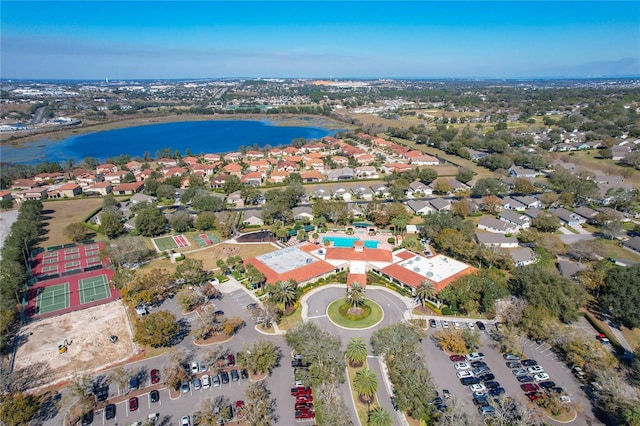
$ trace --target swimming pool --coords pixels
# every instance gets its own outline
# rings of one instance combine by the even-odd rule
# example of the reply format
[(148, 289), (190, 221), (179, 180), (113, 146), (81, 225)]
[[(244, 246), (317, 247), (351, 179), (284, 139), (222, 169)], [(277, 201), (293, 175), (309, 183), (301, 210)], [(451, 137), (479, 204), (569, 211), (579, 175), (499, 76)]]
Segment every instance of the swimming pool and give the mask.
[[(331, 241), (334, 247), (348, 248), (352, 248), (355, 242), (360, 239), (356, 237), (345, 237), (329, 236), (325, 236), (321, 241)], [(364, 240), (364, 246), (367, 248), (371, 248), (376, 249), (378, 246), (378, 240)]]

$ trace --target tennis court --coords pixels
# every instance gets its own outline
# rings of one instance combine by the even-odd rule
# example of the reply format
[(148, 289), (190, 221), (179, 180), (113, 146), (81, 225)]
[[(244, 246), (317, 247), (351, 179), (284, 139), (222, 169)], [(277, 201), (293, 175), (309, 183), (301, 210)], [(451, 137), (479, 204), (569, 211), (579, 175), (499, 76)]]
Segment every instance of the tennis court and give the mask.
[(219, 243), (220, 241), (215, 234), (211, 233), (203, 233), (192, 237), (198, 246), (202, 247), (209, 246), (213, 244)]
[(187, 247), (190, 245), (186, 237), (180, 234), (178, 235), (159, 237), (152, 239), (153, 242), (158, 252), (180, 248)]
[(83, 304), (89, 303), (97, 300), (101, 300), (111, 298), (111, 292), (108, 283), (107, 275), (99, 275), (92, 277), (78, 280), (78, 282), (80, 293), (80, 303)]
[(37, 302), (36, 300), (37, 313), (40, 315), (59, 310), (69, 308), (69, 282), (63, 283), (47, 287), (42, 287), (38, 289)]

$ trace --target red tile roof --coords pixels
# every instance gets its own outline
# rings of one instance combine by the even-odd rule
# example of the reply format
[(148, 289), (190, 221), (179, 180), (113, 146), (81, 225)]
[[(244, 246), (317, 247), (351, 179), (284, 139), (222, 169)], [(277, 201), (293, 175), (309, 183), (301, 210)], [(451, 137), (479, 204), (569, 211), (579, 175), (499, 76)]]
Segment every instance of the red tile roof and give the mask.
[(390, 250), (378, 249), (363, 248), (362, 251), (357, 251), (352, 248), (330, 247), (326, 249), (325, 259), (358, 261), (381, 262), (392, 262), (392, 253)]
[(467, 268), (439, 282), (435, 282), (411, 270), (407, 269), (399, 264), (393, 264), (382, 269), (381, 272), (405, 284), (415, 288), (419, 286), (424, 281), (428, 281), (432, 283), (436, 292), (439, 292), (458, 278), (475, 272), (477, 269), (470, 266)]
[(366, 285), (366, 281), (367, 279), (366, 274), (357, 274), (349, 273), (347, 277), (347, 287), (350, 287), (352, 284), (357, 283), (361, 284), (364, 288)]

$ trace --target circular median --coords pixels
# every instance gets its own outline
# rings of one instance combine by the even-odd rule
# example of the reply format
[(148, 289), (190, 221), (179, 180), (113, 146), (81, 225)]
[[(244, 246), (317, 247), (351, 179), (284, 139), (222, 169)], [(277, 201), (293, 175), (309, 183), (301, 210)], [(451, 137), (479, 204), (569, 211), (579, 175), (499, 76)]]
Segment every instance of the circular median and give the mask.
[(350, 305), (346, 303), (344, 299), (340, 298), (331, 303), (327, 308), (327, 316), (331, 322), (340, 327), (355, 329), (364, 329), (372, 327), (381, 322), (384, 317), (384, 312), (381, 306), (375, 302), (369, 299), (365, 300), (360, 307), (362, 311), (357, 314), (349, 313)]

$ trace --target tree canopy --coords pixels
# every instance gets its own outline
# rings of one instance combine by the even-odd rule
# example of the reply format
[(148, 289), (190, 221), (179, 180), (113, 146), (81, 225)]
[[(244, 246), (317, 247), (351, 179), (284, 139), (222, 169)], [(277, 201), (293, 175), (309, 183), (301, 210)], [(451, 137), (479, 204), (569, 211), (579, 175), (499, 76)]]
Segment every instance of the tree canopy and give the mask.
[(600, 297), (599, 302), (603, 309), (610, 310), (612, 318), (629, 328), (635, 328), (640, 327), (640, 265), (637, 264), (629, 268), (616, 266), (610, 269), (605, 280), (605, 286)]

